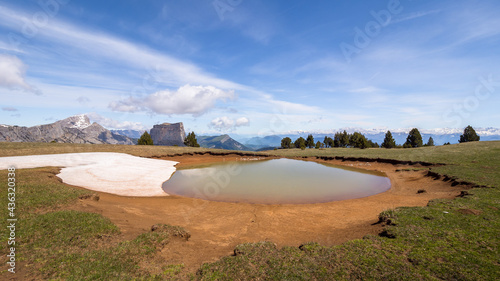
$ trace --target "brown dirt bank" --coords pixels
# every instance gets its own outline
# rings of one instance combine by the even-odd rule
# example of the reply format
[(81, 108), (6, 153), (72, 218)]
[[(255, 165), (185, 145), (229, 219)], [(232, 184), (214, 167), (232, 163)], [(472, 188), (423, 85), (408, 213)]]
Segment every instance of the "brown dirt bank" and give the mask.
[[(79, 210), (97, 212), (108, 218), (120, 228), (125, 237), (130, 239), (141, 233), (149, 231), (153, 224), (161, 223), (182, 226), (192, 234), (189, 241), (172, 241), (161, 253), (167, 262), (185, 265), (186, 270), (193, 272), (203, 263), (216, 261), (221, 257), (231, 254), (236, 245), (248, 242), (271, 241), (280, 246), (298, 246), (303, 243), (313, 241), (326, 245), (335, 245), (370, 234), (379, 234), (383, 226), (375, 224), (378, 220), (378, 214), (385, 210), (402, 206), (425, 206), (429, 200), (437, 198), (452, 198), (460, 194), (465, 186), (453, 186), (449, 183), (426, 176), (428, 169), (416, 170), (408, 170), (408, 165), (397, 165), (386, 163), (333, 160), (326, 160), (313, 158), (301, 159), (322, 162), (384, 172), (390, 178), (392, 185), (391, 189), (383, 193), (363, 198), (317, 204), (291, 205), (271, 205), (215, 202), (174, 196), (150, 198), (141, 198), (121, 197), (100, 192), (100, 201), (82, 200), (72, 208)], [(249, 160), (254, 157), (233, 154), (216, 156), (212, 155), (187, 155), (168, 157), (168, 160), (180, 161), (179, 168), (195, 164), (240, 160)], [(423, 188), (426, 192), (416, 193)]]

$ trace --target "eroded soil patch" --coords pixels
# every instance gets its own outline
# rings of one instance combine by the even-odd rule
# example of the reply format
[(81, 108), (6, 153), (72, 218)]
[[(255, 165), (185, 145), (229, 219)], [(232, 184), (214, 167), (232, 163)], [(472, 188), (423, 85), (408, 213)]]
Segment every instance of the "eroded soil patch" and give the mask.
[[(369, 197), (327, 203), (295, 205), (273, 205), (215, 202), (175, 196), (150, 198), (121, 197), (104, 193), (99, 194), (100, 201), (88, 200), (81, 200), (72, 209), (99, 213), (108, 218), (119, 227), (126, 238), (133, 238), (142, 233), (150, 231), (152, 225), (160, 223), (181, 226), (191, 233), (190, 239), (169, 244), (161, 253), (166, 262), (173, 264), (184, 264), (184, 269), (191, 273), (197, 270), (202, 263), (213, 262), (224, 256), (231, 255), (236, 245), (247, 242), (270, 241), (280, 246), (298, 246), (309, 241), (314, 241), (324, 245), (337, 245), (352, 239), (358, 239), (368, 234), (378, 234), (382, 232), (383, 225), (377, 224), (379, 212), (401, 206), (425, 206), (429, 200), (439, 198), (454, 198), (463, 190), (465, 186), (450, 186), (450, 183), (427, 176), (427, 168), (407, 169), (408, 165), (384, 163), (318, 159), (314, 158), (302, 159), (384, 172), (390, 179), (392, 184), (391, 190)], [(226, 161), (251, 161), (253, 156), (231, 155), (186, 155), (164, 158), (180, 162), (177, 167), (185, 167), (190, 165)], [(416, 193), (423, 188), (426, 192)]]

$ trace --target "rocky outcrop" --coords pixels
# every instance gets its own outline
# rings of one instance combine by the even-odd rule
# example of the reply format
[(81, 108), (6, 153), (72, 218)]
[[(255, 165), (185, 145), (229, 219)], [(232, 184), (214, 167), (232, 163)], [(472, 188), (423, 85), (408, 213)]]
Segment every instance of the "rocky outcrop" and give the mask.
[(30, 127), (8, 126), (4, 125), (0, 126), (0, 142), (49, 142), (72, 143), (107, 144), (126, 144), (131, 145), (135, 143), (130, 138), (113, 133), (96, 123), (90, 123), (89, 118), (85, 115), (74, 116), (49, 124)]
[(173, 146), (175, 145), (180, 146), (184, 146), (184, 141), (186, 137), (182, 121), (181, 123), (176, 123), (172, 124), (168, 123), (164, 123), (159, 125), (154, 125), (150, 132), (151, 137), (153, 140), (154, 145), (158, 145)]

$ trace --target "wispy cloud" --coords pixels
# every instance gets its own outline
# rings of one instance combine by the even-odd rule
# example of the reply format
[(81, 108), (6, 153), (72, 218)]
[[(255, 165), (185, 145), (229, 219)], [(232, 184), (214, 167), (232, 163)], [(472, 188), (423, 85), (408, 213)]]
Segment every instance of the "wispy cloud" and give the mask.
[(94, 112), (93, 112), (85, 114), (89, 117), (90, 121), (96, 122), (106, 128), (111, 129), (123, 129), (138, 130), (142, 130), (146, 129), (146, 126), (139, 122), (124, 121), (120, 121), (105, 117), (101, 115)]
[(15, 46), (8, 44), (4, 42), (0, 41), (0, 50), (6, 51), (8, 52), (23, 53), (25, 52), (21, 50)]
[(26, 82), (26, 73), (27, 67), (18, 57), (9, 55), (4, 55), (0, 54), (0, 87), (3, 87), (11, 89), (19, 89), (37, 94), (42, 94), (37, 88)]
[[(87, 30), (62, 21), (52, 20), (43, 29), (39, 29), (38, 36), (42, 36), (45, 38), (67, 46), (71, 46), (73, 52), (76, 50), (94, 57), (103, 57), (116, 63), (123, 63), (136, 68), (154, 68), (158, 70), (158, 78), (164, 83), (173, 86), (183, 85), (189, 83), (209, 85), (222, 88), (242, 88), (236, 83), (215, 77), (215, 76), (205, 72), (195, 65), (180, 60), (142, 45), (134, 43), (106, 34), (93, 30)], [(0, 16), (2, 20), (0, 24), (7, 27), (15, 28), (20, 32), (22, 32), (21, 28), (25, 22), (29, 22), (28, 16), (20, 11), (3, 7), (0, 11)]]
[(373, 93), (385, 91), (377, 87), (371, 86), (367, 86), (369, 87), (358, 88), (350, 90), (349, 91), (349, 92), (354, 93)]
[(394, 24), (398, 23), (415, 19), (433, 14), (439, 13), (441, 11), (439, 10), (432, 10), (428, 11), (424, 11), (416, 12), (408, 14), (404, 14), (394, 18), (394, 19), (391, 20), (389, 24)]

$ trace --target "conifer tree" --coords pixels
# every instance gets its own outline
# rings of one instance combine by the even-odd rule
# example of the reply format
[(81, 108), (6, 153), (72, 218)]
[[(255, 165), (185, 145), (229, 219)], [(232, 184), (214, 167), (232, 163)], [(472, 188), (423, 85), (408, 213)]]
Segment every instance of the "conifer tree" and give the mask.
[(334, 140), (332, 138), (325, 136), (324, 142), (323, 142), (325, 147), (333, 147), (334, 145)]
[(362, 134), (358, 132), (355, 132), (350, 136), (349, 141), (349, 146), (356, 148), (362, 148), (360, 149), (368, 148), (369, 146), (368, 142), (365, 136)]
[(299, 137), (294, 143), (294, 144), (296, 148), (300, 148), (302, 149), (306, 147), (306, 141), (303, 137)]
[(334, 146), (337, 147), (345, 147), (349, 146), (349, 141), (351, 136), (344, 130), (341, 134), (341, 132), (337, 132), (334, 137)]
[(196, 136), (194, 132), (190, 132), (192, 133), (189, 133), (184, 142), (185, 145), (191, 147), (200, 147), (200, 146), (197, 142)]
[(468, 125), (464, 130), (463, 136), (462, 134), (460, 137), (459, 142), (461, 143), (465, 142), (478, 141), (480, 140), (480, 137), (475, 131), (472, 127), (473, 126)]
[(139, 139), (137, 144), (140, 145), (152, 145), (154, 144), (152, 139), (150, 135), (146, 130), (141, 136)]
[(385, 148), (395, 148), (396, 146), (396, 144), (391, 132), (389, 131), (387, 131), (383, 142), (381, 146)]
[(435, 145), (434, 142), (433, 138), (431, 137), (430, 136), (426, 145), (427, 146), (434, 146)]
[(322, 143), (319, 141), (317, 141), (315, 147), (317, 149), (319, 149), (321, 147)]
[(409, 133), (407, 137), (407, 139), (404, 145), (405, 148), (409, 148), (422, 147), (423, 145), (423, 141), (420, 133), (418, 129), (417, 128), (413, 128)]
[(312, 134), (309, 134), (306, 141), (306, 146), (310, 148), (313, 148), (315, 146), (314, 137), (313, 138)]
[(285, 149), (292, 148), (292, 140), (288, 137), (286, 137), (281, 140), (281, 148)]

